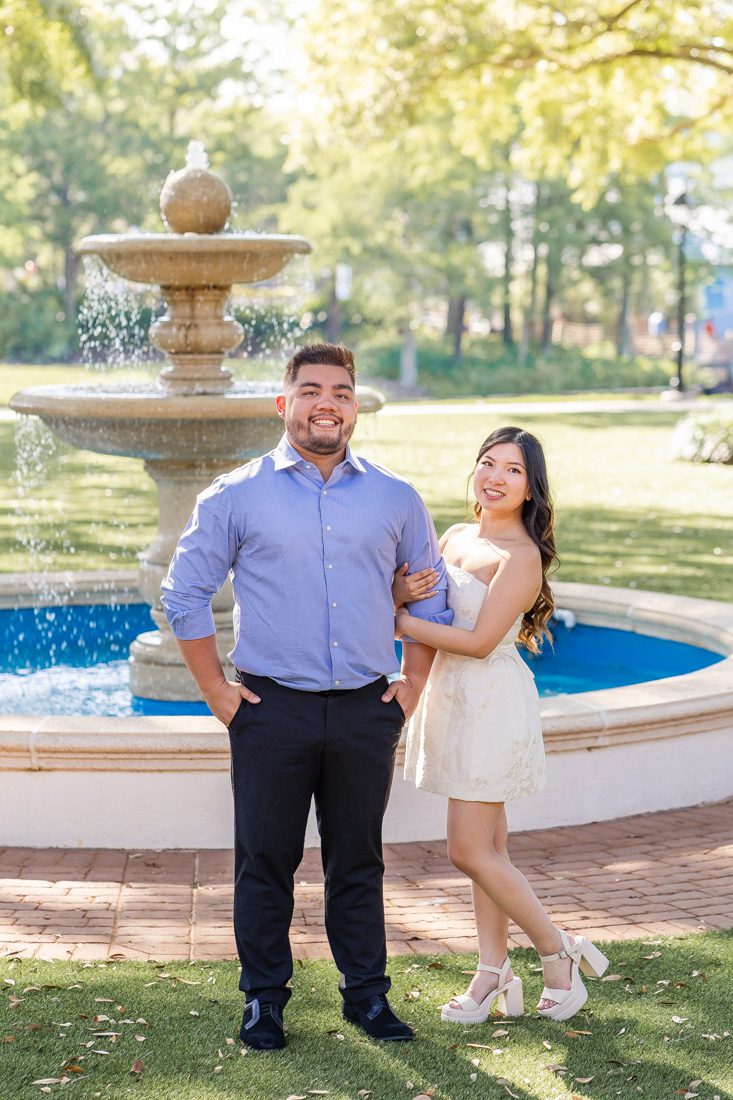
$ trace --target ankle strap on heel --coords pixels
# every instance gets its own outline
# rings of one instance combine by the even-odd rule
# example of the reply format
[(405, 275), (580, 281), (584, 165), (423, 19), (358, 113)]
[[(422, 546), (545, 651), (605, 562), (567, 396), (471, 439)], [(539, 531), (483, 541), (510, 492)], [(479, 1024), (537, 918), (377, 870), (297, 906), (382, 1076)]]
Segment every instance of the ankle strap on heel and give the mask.
[(561, 960), (567, 958), (572, 958), (570, 952), (564, 948), (563, 949), (553, 954), (543, 956), (539, 956), (541, 963), (548, 963)]
[(476, 967), (476, 971), (493, 973), (499, 975), (501, 979), (506, 973), (510, 967), (510, 961), (507, 956), (500, 968), (487, 964), (479, 962)]

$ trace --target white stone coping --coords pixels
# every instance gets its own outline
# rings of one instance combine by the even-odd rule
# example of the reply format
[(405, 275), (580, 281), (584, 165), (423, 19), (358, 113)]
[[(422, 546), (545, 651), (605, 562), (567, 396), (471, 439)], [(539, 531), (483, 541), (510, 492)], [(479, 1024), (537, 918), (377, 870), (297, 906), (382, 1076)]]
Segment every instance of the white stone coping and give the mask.
[[(574, 611), (579, 623), (610, 627), (697, 645), (725, 655), (724, 659), (698, 672), (623, 687), (543, 698), (541, 707), (543, 731), (547, 753), (602, 749), (626, 743), (652, 741), (728, 729), (733, 725), (733, 604), (644, 591), (560, 582), (553, 587), (559, 605)], [(212, 717), (178, 716), (102, 717), (98, 716), (0, 715), (0, 769), (16, 771), (219, 772), (230, 768), (226, 730)], [(34, 605), (39, 593), (57, 590), (77, 603), (91, 603), (114, 596), (122, 603), (138, 599), (134, 573), (120, 571), (108, 573), (64, 573), (41, 579), (22, 574), (0, 578), (0, 607)]]

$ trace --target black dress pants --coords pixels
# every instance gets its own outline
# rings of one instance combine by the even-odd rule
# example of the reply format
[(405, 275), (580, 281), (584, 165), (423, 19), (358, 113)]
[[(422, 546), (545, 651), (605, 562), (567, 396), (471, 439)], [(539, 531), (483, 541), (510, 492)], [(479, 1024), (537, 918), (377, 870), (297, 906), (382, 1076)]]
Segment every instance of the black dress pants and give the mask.
[(292, 917), (294, 875), (302, 859), (307, 820), (312, 796), (315, 800), (325, 880), (325, 925), (331, 951), (342, 978), (342, 995), (347, 1002), (388, 991), (382, 882), (383, 870), (381, 829), (393, 775), (394, 757), (405, 715), (396, 701), (380, 701), (388, 682), (383, 677), (359, 689), (310, 692), (285, 687), (270, 679), (240, 672), (239, 679), (262, 699), (258, 705), (243, 701), (229, 727), (235, 815), (234, 929), (242, 969), (240, 986), (249, 1000), (257, 997), (284, 1007), (291, 994), (288, 985), (293, 969), (289, 932)]

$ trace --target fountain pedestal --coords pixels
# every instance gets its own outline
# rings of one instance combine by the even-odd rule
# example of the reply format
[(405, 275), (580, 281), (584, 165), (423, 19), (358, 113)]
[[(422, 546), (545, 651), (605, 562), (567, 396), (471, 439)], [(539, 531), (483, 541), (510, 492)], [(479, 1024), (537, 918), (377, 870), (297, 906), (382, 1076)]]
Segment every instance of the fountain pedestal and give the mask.
[[(240, 345), (244, 330), (225, 311), (232, 284), (259, 282), (277, 274), (295, 254), (311, 252), (309, 243), (300, 237), (220, 232), (228, 220), (231, 196), (222, 180), (207, 170), (197, 149), (198, 162), (168, 177), (161, 196), (161, 210), (176, 233), (88, 236), (76, 247), (79, 253), (99, 256), (110, 270), (129, 281), (159, 286), (168, 307), (166, 315), (151, 326), (150, 340), (169, 357), (156, 385), (128, 390), (118, 387), (36, 387), (16, 393), (9, 404), (18, 412), (40, 416), (58, 434), (75, 445), (102, 453), (141, 457), (158, 490), (160, 518), (157, 538), (140, 556), (140, 588), (158, 629), (140, 635), (130, 649), (130, 685), (134, 694), (153, 699), (186, 701), (200, 698), (166, 622), (160, 603), (160, 585), (197, 495), (218, 475), (274, 448), (282, 433), (282, 422), (276, 412), (274, 397), (233, 386), (231, 372), (221, 365), (225, 355)], [(228, 581), (212, 602), (221, 657), (232, 648), (232, 592)], [(381, 394), (357, 387), (360, 413), (381, 408)]]
[[(157, 629), (140, 634), (130, 647), (130, 689), (134, 695), (168, 701), (192, 701), (200, 699), (198, 688), (183, 664), (177, 644), (168, 624), (160, 601), (161, 583), (166, 575), (181, 532), (194, 507), (196, 496), (219, 475), (228, 472), (232, 467), (231, 461), (211, 460), (197, 463), (150, 459), (145, 462), (145, 470), (157, 484), (159, 503), (159, 529), (154, 542), (139, 555), (139, 586), (142, 597), (151, 605), (151, 613)], [(219, 655), (225, 668), (228, 660), (227, 655), (234, 645), (232, 621), (233, 594), (228, 580), (212, 601)]]

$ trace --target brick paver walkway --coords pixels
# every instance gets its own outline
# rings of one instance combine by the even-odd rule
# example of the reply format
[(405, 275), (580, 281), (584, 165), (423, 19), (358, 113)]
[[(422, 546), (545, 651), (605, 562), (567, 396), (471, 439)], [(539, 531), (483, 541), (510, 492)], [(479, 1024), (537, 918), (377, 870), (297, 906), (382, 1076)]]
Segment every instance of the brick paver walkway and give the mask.
[[(0, 849), (0, 953), (47, 958), (103, 959), (112, 956), (162, 960), (234, 958), (234, 948), (230, 925), (231, 856), (223, 851), (148, 852)], [(603, 940), (733, 927), (733, 801), (710, 806), (632, 817), (604, 823), (516, 834), (511, 841), (512, 856), (560, 926)], [(471, 951), (475, 948), (469, 886), (447, 861), (444, 841), (387, 845), (385, 891), (390, 953)], [(323, 928), (322, 881), (318, 853), (309, 849), (298, 872), (292, 938), (295, 954), (304, 959), (328, 955)], [(527, 943), (515, 929), (514, 944)]]

